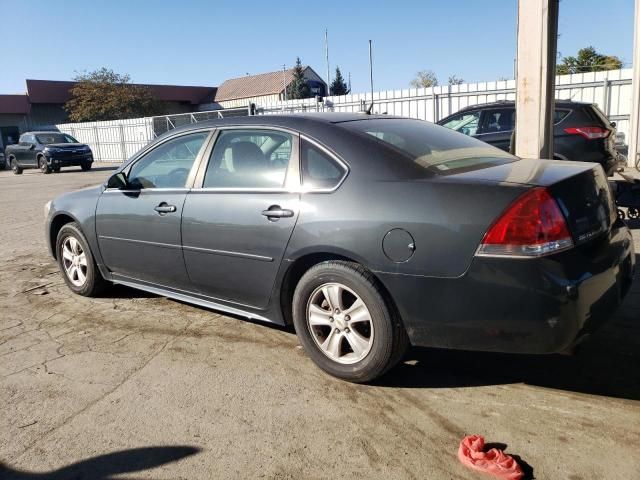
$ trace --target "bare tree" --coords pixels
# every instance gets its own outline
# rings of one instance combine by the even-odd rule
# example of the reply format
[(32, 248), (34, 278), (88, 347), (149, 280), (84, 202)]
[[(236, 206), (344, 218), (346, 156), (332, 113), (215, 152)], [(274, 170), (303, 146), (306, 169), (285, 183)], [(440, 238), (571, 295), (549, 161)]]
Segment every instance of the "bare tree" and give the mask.
[(438, 85), (438, 80), (436, 74), (431, 70), (424, 70), (417, 72), (415, 78), (411, 80), (410, 85), (415, 88), (424, 88), (433, 87)]

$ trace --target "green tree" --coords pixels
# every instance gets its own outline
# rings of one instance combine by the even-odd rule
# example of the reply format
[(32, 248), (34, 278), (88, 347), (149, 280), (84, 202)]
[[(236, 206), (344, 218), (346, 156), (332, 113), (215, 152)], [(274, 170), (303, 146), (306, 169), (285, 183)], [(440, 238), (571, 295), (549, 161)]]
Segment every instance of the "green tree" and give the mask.
[(76, 122), (111, 120), (141, 117), (153, 115), (159, 113), (162, 105), (152, 94), (147, 87), (131, 84), (129, 75), (116, 73), (112, 70), (104, 67), (93, 72), (77, 74), (74, 80), (76, 84), (70, 91), (71, 97), (64, 107), (68, 113), (71, 121)]
[(330, 95), (347, 95), (350, 91), (340, 71), (339, 67), (336, 67), (336, 71), (334, 79), (330, 86)]
[(293, 69), (292, 80), (287, 88), (287, 99), (298, 99), (309, 98), (311, 95), (311, 91), (304, 76), (304, 70), (299, 57), (297, 57), (296, 63)]
[(448, 84), (451, 85), (459, 85), (464, 83), (464, 79), (457, 77), (454, 73), (454, 75), (449, 76), (448, 80)]
[(436, 74), (431, 70), (424, 70), (416, 73), (416, 77), (412, 80), (411, 79), (410, 85), (415, 88), (424, 88), (433, 87), (438, 85), (438, 80)]
[(571, 56), (563, 57), (561, 62), (556, 69), (556, 73), (560, 75), (580, 73), (595, 71), (600, 71), (621, 69), (623, 64), (619, 57), (601, 54), (596, 51), (594, 47), (590, 46), (578, 51), (577, 56)]

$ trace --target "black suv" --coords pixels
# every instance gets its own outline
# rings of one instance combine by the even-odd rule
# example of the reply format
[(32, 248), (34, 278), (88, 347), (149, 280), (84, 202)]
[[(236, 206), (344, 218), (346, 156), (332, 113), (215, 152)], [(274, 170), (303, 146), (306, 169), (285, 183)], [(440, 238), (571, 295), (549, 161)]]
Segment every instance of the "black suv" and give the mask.
[(43, 173), (58, 172), (61, 167), (80, 166), (82, 170), (90, 170), (93, 162), (93, 155), (89, 146), (80, 143), (70, 135), (59, 132), (43, 131), (41, 132), (28, 132), (21, 135), (18, 144), (10, 145), (5, 149), (5, 156), (14, 174), (21, 174), (24, 168), (39, 168)]
[[(556, 101), (554, 116), (554, 159), (600, 163), (607, 174), (611, 176), (623, 163), (624, 159), (617, 151), (615, 147), (616, 136), (615, 123), (610, 122), (595, 104), (569, 101)], [(511, 101), (498, 102), (467, 107), (437, 122), (438, 124), (476, 138), (506, 151), (510, 151), (512, 135), (515, 125), (515, 102)]]

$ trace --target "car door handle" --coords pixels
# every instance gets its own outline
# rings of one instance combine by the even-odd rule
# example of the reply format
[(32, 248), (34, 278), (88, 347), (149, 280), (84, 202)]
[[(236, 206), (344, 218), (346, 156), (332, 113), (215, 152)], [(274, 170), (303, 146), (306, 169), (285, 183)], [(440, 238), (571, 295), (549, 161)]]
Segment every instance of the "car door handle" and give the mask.
[(294, 217), (294, 211), (287, 209), (283, 209), (278, 205), (272, 205), (266, 210), (262, 210), (262, 215), (267, 217), (270, 220), (274, 221), (280, 218)]
[(173, 205), (169, 205), (165, 202), (163, 202), (154, 208), (155, 211), (162, 215), (168, 213), (172, 213), (176, 211), (176, 207)]

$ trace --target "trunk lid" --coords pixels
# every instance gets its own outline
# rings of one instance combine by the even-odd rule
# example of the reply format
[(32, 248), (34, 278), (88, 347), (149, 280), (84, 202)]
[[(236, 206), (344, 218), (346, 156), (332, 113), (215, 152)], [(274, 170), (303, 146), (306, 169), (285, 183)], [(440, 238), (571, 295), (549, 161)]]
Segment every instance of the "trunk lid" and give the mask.
[(442, 176), (436, 181), (506, 185), (522, 185), (546, 187), (557, 202), (565, 218), (575, 244), (582, 244), (608, 231), (616, 219), (616, 208), (608, 182), (604, 172), (599, 164), (580, 162), (523, 159), (496, 166), (461, 173)]

